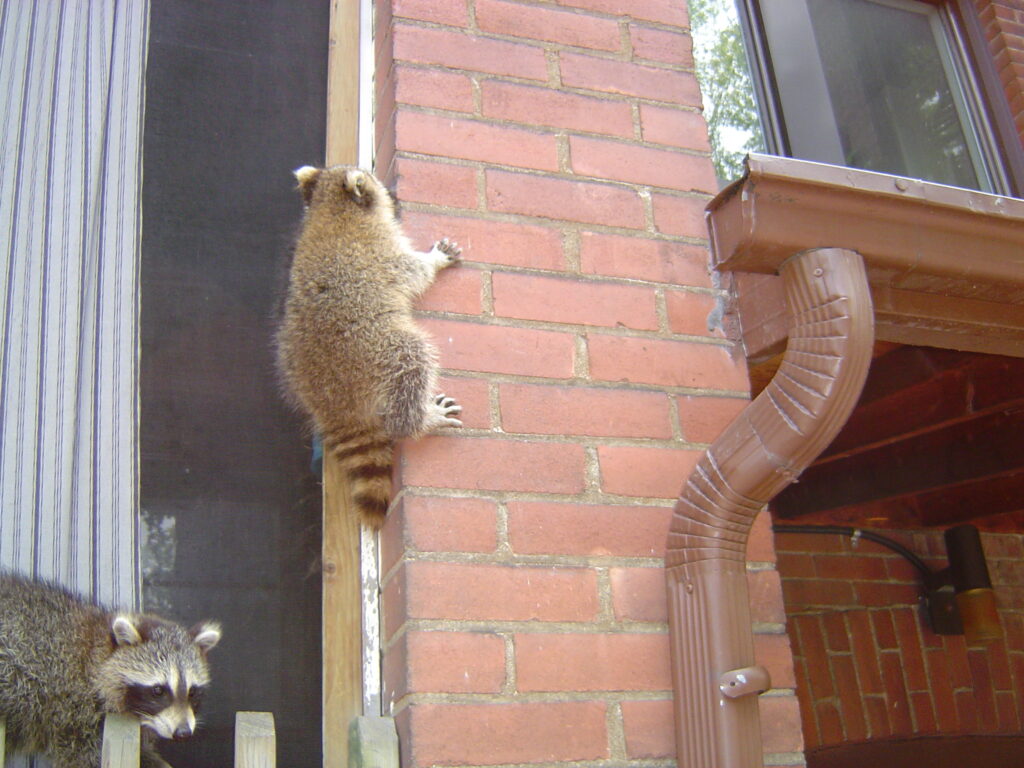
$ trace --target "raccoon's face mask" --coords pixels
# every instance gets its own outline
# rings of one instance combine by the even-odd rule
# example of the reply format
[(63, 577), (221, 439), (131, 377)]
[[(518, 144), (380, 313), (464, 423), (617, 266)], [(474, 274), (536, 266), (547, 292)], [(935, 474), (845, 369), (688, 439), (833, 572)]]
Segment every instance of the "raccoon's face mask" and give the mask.
[(146, 618), (118, 616), (112, 627), (117, 649), (118, 664), (122, 678), (124, 710), (137, 715), (142, 725), (161, 738), (179, 740), (189, 738), (195, 730), (198, 711), (209, 677), (205, 654), (216, 645), (220, 638), (219, 625), (209, 622), (198, 625), (188, 632), (178, 626)]

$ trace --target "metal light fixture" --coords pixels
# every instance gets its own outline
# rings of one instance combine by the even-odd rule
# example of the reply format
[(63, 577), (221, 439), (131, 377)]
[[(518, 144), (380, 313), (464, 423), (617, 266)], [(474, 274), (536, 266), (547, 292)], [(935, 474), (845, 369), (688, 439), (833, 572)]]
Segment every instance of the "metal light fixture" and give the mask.
[(932, 631), (940, 635), (964, 635), (968, 645), (973, 646), (997, 640), (1003, 637), (994, 594), (978, 530), (975, 526), (966, 523), (944, 531), (949, 566), (939, 571), (932, 571), (923, 560), (898, 542), (875, 532), (843, 526), (775, 524), (772, 529), (778, 533), (811, 533), (849, 536), (855, 540), (863, 538), (885, 546), (905, 558), (921, 573), (925, 588), (923, 604)]

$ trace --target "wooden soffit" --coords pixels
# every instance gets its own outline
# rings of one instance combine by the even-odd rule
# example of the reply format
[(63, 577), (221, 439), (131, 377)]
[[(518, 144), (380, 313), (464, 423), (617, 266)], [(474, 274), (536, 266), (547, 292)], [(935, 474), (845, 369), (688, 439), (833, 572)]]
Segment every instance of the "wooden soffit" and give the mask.
[(875, 312), (876, 338), (886, 341), (1024, 357), (1024, 200), (994, 195), (885, 174), (773, 156), (750, 155), (745, 176), (724, 189), (706, 208), (714, 265), (718, 270), (739, 273), (748, 286), (739, 292), (742, 332), (749, 359), (777, 352), (788, 334), (788, 321), (779, 281), (750, 274), (776, 275), (781, 264), (795, 254), (813, 248), (830, 247), (857, 251), (864, 259)]

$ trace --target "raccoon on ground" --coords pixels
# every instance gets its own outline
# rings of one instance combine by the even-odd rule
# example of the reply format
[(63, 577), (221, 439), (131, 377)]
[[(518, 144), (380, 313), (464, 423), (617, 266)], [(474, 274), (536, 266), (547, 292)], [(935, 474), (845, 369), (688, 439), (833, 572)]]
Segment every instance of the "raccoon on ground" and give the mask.
[(219, 641), (222, 631), (216, 622), (204, 621), (189, 629), (149, 614), (110, 611), (84, 600), (60, 586), (0, 571), (0, 718), (6, 719), (7, 752), (46, 755), (57, 768), (98, 768), (100, 764), (103, 716), (108, 713), (130, 713), (139, 717), (142, 727), (142, 765), (151, 768), (168, 766), (153, 748), (157, 738), (182, 739), (191, 736), (196, 726), (196, 712), (210, 678), (206, 655)]
[(412, 303), (433, 281), (438, 271), (459, 261), (460, 248), (447, 240), (438, 241), (429, 252), (415, 252), (399, 227), (390, 195), (381, 182), (368, 172), (347, 165), (321, 169), (306, 166), (295, 171), (306, 209), (294, 252), (283, 315), (276, 339), (279, 371), (291, 400), (309, 416), (323, 440), (325, 454), (332, 453), (351, 480), (354, 504), (367, 524), (381, 526), (390, 501), (393, 444), (396, 439), (420, 436), (443, 427), (460, 427), (460, 406), (437, 390), (437, 351), (412, 318)]

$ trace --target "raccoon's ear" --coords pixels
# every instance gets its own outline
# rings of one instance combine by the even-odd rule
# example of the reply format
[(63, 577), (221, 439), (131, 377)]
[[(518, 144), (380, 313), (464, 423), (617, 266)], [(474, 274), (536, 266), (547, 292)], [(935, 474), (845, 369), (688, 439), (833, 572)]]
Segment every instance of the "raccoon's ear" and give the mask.
[(111, 624), (111, 629), (116, 645), (121, 646), (125, 646), (136, 645), (142, 642), (143, 638), (131, 617), (126, 615), (117, 615)]
[(222, 633), (220, 625), (216, 622), (210, 621), (205, 621), (197, 624), (189, 630), (194, 642), (204, 654), (213, 649), (221, 639)]
[(293, 171), (298, 183), (298, 188), (301, 192), (305, 204), (309, 206), (312, 196), (313, 190), (321, 173), (320, 169), (310, 166), (303, 166)]

